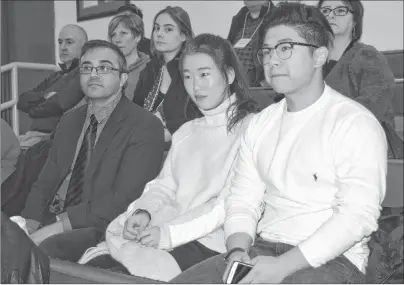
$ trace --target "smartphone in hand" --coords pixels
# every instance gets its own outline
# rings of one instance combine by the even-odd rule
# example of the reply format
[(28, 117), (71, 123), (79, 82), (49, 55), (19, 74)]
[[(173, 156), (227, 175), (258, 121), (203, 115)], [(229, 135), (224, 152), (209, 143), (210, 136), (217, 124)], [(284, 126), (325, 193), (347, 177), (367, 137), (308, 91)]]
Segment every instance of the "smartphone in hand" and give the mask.
[(249, 272), (253, 267), (253, 265), (237, 261), (234, 261), (229, 272), (229, 274), (226, 279), (226, 284), (236, 284), (240, 282)]

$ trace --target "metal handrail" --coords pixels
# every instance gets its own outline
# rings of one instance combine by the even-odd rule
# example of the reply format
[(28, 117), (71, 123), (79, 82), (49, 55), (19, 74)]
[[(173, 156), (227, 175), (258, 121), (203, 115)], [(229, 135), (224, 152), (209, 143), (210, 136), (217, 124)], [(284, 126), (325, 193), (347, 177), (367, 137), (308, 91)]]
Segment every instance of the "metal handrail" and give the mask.
[(12, 108), (12, 128), (14, 132), (18, 137), (19, 134), (19, 119), (17, 107), (18, 99), (18, 68), (24, 69), (35, 70), (50, 70), (55, 71), (60, 69), (58, 66), (50, 64), (35, 63), (19, 62), (13, 62), (0, 67), (1, 73), (11, 71), (11, 100), (3, 103), (2, 102), (0, 107), (1, 111)]

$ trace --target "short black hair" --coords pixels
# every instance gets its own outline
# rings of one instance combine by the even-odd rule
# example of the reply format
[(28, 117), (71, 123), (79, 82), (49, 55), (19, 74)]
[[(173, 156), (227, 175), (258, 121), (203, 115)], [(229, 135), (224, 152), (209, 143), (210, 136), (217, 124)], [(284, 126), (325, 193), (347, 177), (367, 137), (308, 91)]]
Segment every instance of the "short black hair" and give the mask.
[(116, 13), (119, 14), (126, 12), (130, 12), (135, 14), (139, 16), (142, 20), (143, 18), (143, 14), (141, 9), (134, 4), (127, 4), (123, 5), (118, 8)]
[[(359, 41), (362, 35), (363, 31), (363, 25), (364, 9), (363, 5), (360, 0), (342, 0), (343, 3), (349, 8), (351, 13), (353, 14), (354, 24), (354, 31), (355, 31), (352, 35), (352, 40), (356, 42), (357, 41)], [(323, 4), (325, 0), (319, 0), (317, 7), (320, 8)]]
[(110, 42), (103, 40), (90, 40), (84, 44), (81, 51), (80, 60), (81, 62), (81, 59), (88, 51), (99, 48), (107, 48), (112, 50), (118, 55), (118, 59), (119, 69), (120, 73), (127, 73), (127, 64), (126, 59), (124, 55), (120, 49), (115, 45)]
[(290, 2), (280, 2), (275, 8), (269, 16), (264, 21), (260, 30), (259, 43), (261, 47), (262, 45), (266, 34), (269, 29), (273, 27), (282, 25), (295, 28), (298, 33), (308, 43), (320, 47), (324, 46), (328, 48), (331, 46), (334, 38), (334, 34), (330, 25), (326, 18), (317, 7), (300, 3)]

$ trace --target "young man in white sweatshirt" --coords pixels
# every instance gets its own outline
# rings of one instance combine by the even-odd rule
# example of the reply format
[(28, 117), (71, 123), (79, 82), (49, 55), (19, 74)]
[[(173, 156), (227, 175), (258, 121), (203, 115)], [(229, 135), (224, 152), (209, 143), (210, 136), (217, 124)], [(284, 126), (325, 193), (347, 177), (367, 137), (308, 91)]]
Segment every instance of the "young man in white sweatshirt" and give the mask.
[(378, 228), (377, 222), (385, 192), (385, 185), (387, 162), (387, 147), (385, 135), (376, 118), (365, 107), (330, 88), (323, 81), (322, 68), (327, 59), (329, 46), (333, 37), (332, 30), (325, 17), (314, 7), (293, 3), (285, 3), (277, 8), (269, 18), (262, 32), (262, 48), (258, 55), (264, 67), (266, 79), (277, 92), (285, 95), (285, 99), (267, 108), (251, 120), (240, 142), (240, 155), (235, 167), (235, 175), (226, 204), (226, 220), (224, 226), (227, 254), (211, 258), (191, 268), (174, 279), (173, 283), (216, 283), (226, 276), (233, 261), (243, 261), (253, 265), (252, 269), (239, 283), (360, 283), (364, 277), (369, 251), (367, 244), (370, 234)]

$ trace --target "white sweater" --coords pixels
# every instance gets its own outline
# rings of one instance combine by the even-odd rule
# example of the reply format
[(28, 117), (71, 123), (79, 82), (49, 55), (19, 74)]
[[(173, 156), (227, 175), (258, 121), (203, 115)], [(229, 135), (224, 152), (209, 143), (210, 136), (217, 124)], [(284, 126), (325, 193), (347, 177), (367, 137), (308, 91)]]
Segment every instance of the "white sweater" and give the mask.
[[(145, 209), (151, 213), (153, 224), (161, 225), (161, 236), (159, 248), (169, 250), (196, 239), (210, 249), (220, 252), (226, 252), (223, 229), (224, 217), (224, 198), (228, 192), (228, 188), (225, 188), (226, 181), (230, 181), (233, 165), (238, 153), (239, 143), (239, 136), (250, 117), (250, 115), (230, 133), (227, 130), (227, 110), (231, 102), (235, 100), (234, 94), (218, 107), (208, 111), (203, 111), (204, 117), (185, 123), (172, 137), (172, 145), (168, 154), (162, 170), (157, 178), (147, 184), (143, 195), (129, 206), (127, 216), (137, 209)], [(179, 209), (179, 217), (172, 219), (173, 207)]]
[(387, 144), (384, 132), (377, 120), (366, 108), (332, 89), (326, 85), (322, 96), (312, 105), (298, 112), (287, 112), (285, 99), (278, 103), (267, 108), (252, 119), (245, 133), (241, 138), (239, 158), (235, 166), (235, 175), (229, 197), (226, 201), (226, 219), (224, 227), (226, 238), (235, 232), (243, 232), (248, 234), (254, 239), (257, 232), (264, 240), (297, 245), (311, 266), (317, 267), (343, 254), (364, 273), (369, 253), (367, 245), (368, 237), (378, 226), (377, 221), (386, 189), (387, 157)]

